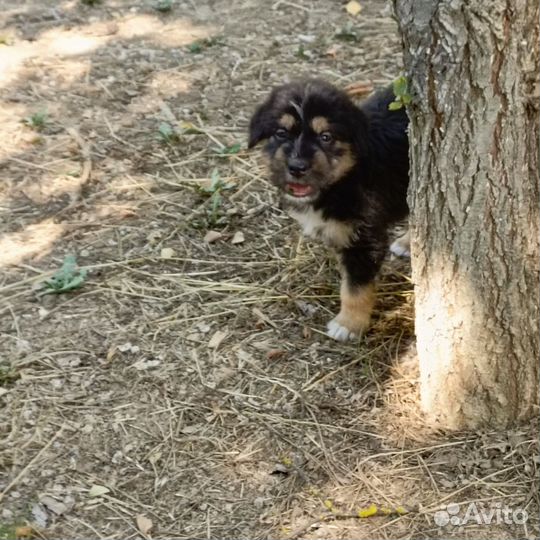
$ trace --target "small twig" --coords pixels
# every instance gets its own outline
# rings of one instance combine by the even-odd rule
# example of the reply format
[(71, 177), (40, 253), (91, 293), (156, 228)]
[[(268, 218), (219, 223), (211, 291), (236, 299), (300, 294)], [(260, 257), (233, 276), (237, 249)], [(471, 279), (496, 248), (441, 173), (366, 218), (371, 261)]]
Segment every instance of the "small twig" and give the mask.
[(107, 126), (108, 129), (112, 138), (124, 145), (128, 146), (138, 151), (140, 150), (138, 147), (133, 144), (119, 137), (114, 131), (112, 126), (106, 117), (107, 116), (103, 116), (103, 120)]
[(404, 515), (418, 512), (414, 509), (394, 508), (393, 509), (372, 505), (369, 510), (373, 511), (359, 511), (359, 513), (354, 514), (338, 513), (334, 512), (330, 514), (322, 516), (298, 528), (285, 538), (285, 540), (295, 540), (314, 526), (319, 524), (348, 519), (361, 519), (361, 520), (374, 517), (395, 517), (399, 518)]
[(63, 424), (56, 433), (49, 441), (30, 461), (21, 471), (5, 488), (0, 494), (0, 503), (7, 493), (27, 474), (32, 467), (38, 460), (63, 432), (65, 426)]
[(281, 5), (284, 5), (308, 12), (311, 11), (307, 7), (285, 0), (278, 0), (272, 7), (273, 11), (274, 10), (278, 9)]
[(350, 362), (328, 373), (321, 377), (320, 378), (318, 374), (316, 380), (308, 381), (308, 384), (301, 391), (305, 393), (311, 390), (316, 386), (337, 374), (338, 373), (347, 369), (358, 363), (368, 357), (374, 352), (382, 348), (387, 343), (383, 343), (375, 348), (369, 351), (365, 354), (357, 357)]
[(67, 212), (75, 207), (81, 197), (82, 191), (85, 185), (91, 177), (92, 167), (90, 145), (84, 140), (76, 129), (71, 127), (66, 128), (66, 130), (69, 135), (76, 141), (80, 149), (83, 160), (82, 170), (76, 192), (72, 194), (70, 203), (58, 213), (58, 215)]

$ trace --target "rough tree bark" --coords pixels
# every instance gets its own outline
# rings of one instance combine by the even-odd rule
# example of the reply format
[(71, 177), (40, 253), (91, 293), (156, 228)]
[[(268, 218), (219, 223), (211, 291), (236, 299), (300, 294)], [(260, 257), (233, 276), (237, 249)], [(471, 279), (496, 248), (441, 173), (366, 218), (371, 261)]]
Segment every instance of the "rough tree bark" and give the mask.
[(538, 0), (393, 0), (404, 47), (404, 62), (414, 103), (410, 106), (411, 178), (410, 193), (413, 277), (416, 294), (416, 333), (421, 376), (421, 400), (428, 420), (449, 429), (474, 428), (484, 425), (503, 427), (538, 412), (539, 314), (539, 117), (538, 113), (539, 33)]

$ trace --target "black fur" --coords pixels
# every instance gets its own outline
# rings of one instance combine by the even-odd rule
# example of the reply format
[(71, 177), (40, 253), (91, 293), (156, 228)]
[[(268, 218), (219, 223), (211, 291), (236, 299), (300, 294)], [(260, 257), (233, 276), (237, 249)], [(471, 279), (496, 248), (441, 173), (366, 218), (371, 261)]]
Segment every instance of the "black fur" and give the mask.
[[(268, 98), (255, 112), (250, 124), (249, 147), (266, 140), (264, 151), (270, 156), (270, 179), (283, 192), (283, 205), (298, 211), (309, 207), (321, 211), (324, 218), (350, 224), (354, 230), (354, 238), (349, 244), (338, 248), (346, 273), (347, 282), (352, 286), (370, 283), (378, 272), (388, 246), (387, 228), (393, 223), (406, 217), (408, 210), (406, 199), (409, 166), (407, 129), (409, 120), (404, 109), (390, 111), (387, 106), (395, 99), (391, 88), (380, 91), (357, 107), (346, 94), (324, 81), (308, 80), (293, 83), (274, 89)], [(313, 117), (322, 117), (329, 120), (329, 130), (333, 141), (331, 145), (321, 142), (320, 137), (309, 125)], [(344, 152), (350, 153), (354, 163), (341, 177), (329, 180)], [(294, 128), (288, 132), (286, 140), (276, 134), (283, 114), (292, 115), (296, 121)], [(303, 159), (308, 165), (307, 173), (299, 178), (292, 178), (289, 173), (291, 159)], [(298, 185), (313, 185), (312, 199), (300, 198), (296, 201), (286, 190), (291, 186), (299, 190)]]

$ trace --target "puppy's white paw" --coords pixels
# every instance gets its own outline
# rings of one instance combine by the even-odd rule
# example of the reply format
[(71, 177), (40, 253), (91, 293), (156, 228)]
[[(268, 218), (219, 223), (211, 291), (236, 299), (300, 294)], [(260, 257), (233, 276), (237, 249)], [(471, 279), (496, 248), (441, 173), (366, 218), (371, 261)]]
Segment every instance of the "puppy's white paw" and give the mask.
[(395, 255), (399, 257), (410, 257), (410, 239), (408, 231), (402, 236), (396, 239), (391, 245), (389, 249)]
[(327, 335), (332, 338), (338, 341), (345, 341), (352, 340), (358, 337), (358, 334), (357, 334), (339, 323), (335, 318), (328, 323), (327, 328)]
[(391, 253), (399, 257), (410, 257), (410, 251), (407, 246), (405, 246), (401, 244), (396, 239), (391, 245), (389, 249), (390, 249)]

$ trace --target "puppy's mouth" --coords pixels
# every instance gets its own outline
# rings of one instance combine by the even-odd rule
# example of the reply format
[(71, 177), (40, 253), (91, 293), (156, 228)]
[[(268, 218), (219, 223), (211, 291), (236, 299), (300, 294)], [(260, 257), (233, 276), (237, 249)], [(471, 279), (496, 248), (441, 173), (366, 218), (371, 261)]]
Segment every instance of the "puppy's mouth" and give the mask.
[(309, 185), (292, 182), (287, 182), (285, 185), (285, 189), (286, 193), (294, 197), (299, 198), (309, 197), (314, 195), (315, 191), (314, 187)]

